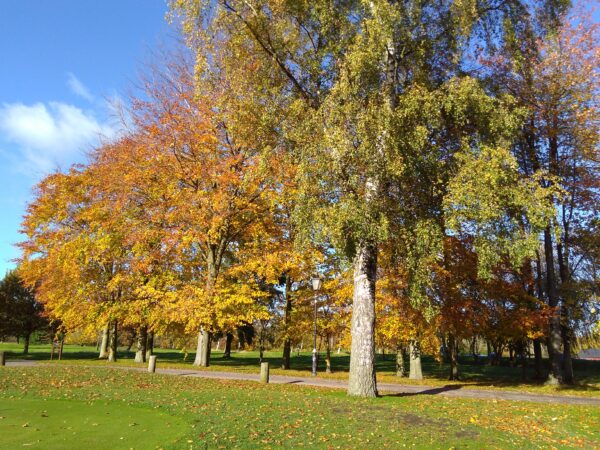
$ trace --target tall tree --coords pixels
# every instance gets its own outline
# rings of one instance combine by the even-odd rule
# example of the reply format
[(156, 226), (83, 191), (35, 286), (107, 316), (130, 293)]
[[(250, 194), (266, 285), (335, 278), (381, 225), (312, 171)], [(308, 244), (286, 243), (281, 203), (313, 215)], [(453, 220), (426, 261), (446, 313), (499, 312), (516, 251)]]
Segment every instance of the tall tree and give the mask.
[(555, 308), (555, 314), (550, 318), (547, 339), (551, 363), (548, 383), (574, 382), (570, 357), (573, 320), (582, 304), (571, 288), (577, 276), (577, 262), (581, 257), (574, 248), (573, 238), (597, 217), (598, 193), (594, 183), (598, 176), (598, 134), (599, 112), (597, 99), (600, 85), (599, 77), (598, 25), (591, 23), (580, 4), (569, 16), (560, 7), (553, 16), (538, 14), (532, 17), (527, 28), (514, 30), (512, 38), (506, 42), (502, 55), (489, 61), (494, 84), (511, 93), (528, 112), (521, 138), (514, 149), (522, 171), (528, 173), (537, 170), (545, 170), (551, 176), (544, 182), (555, 184), (562, 189), (562, 195), (555, 196), (556, 213), (552, 222), (543, 232), (544, 280), (542, 294), (550, 307)]
[[(352, 395), (377, 396), (374, 362), (375, 291), (378, 246), (389, 237), (389, 223), (401, 221), (389, 203), (395, 196), (409, 199), (415, 186), (396, 181), (424, 160), (417, 155), (431, 143), (427, 127), (406, 129), (403, 123), (405, 109), (425, 93), (439, 88), (461, 71), (460, 62), (474, 24), (480, 16), (498, 29), (503, 19), (516, 16), (506, 2), (468, 2), (386, 1), (297, 2), (291, 1), (175, 0), (171, 2), (175, 14), (182, 13), (183, 29), (199, 51), (198, 72), (201, 80), (210, 69), (215, 51), (229, 58), (229, 65), (244, 60), (252, 61), (257, 70), (244, 74), (243, 83), (270, 93), (268, 100), (255, 103), (263, 115), (280, 114), (282, 104), (289, 107), (276, 131), (298, 153), (303, 200), (296, 215), (306, 230), (323, 232), (354, 265), (354, 280), (351, 366), (348, 392)], [(234, 96), (240, 94), (239, 87), (228, 78), (227, 84)], [(417, 213), (412, 209), (404, 216)], [(408, 158), (414, 150), (416, 158)]]
[(43, 305), (37, 301), (34, 291), (26, 287), (20, 278), (17, 271), (9, 271), (0, 282), (0, 316), (1, 314), (0, 333), (1, 336), (12, 336), (23, 337), (24, 343), (23, 354), (28, 354), (31, 336), (34, 332), (42, 329), (48, 326), (48, 322), (46, 318), (43, 314)]
[[(243, 290), (234, 295), (232, 286), (240, 284), (240, 273), (228, 275), (223, 272), (240, 264), (238, 251), (260, 233), (265, 221), (270, 218), (271, 196), (274, 189), (273, 176), (278, 167), (277, 154), (264, 136), (259, 140), (262, 125), (251, 117), (232, 117), (231, 111), (244, 111), (244, 96), (237, 100), (224, 98), (223, 93), (227, 88), (207, 81), (201, 85), (195, 85), (192, 67), (185, 61), (170, 59), (164, 68), (155, 71), (144, 83), (144, 95), (133, 100), (132, 117), (140, 140), (136, 157), (145, 161), (146, 173), (141, 173), (130, 165), (131, 173), (138, 173), (139, 177), (130, 179), (132, 185), (120, 192), (126, 197), (131, 189), (159, 194), (144, 201), (158, 212), (153, 222), (160, 224), (161, 242), (174, 248), (181, 274), (180, 315), (187, 311), (187, 328), (194, 325), (200, 328), (195, 364), (209, 365), (210, 333), (252, 320), (233, 307), (236, 298), (249, 306), (252, 295), (257, 295), (260, 290), (256, 285), (251, 295)], [(213, 68), (218, 67), (215, 59)]]

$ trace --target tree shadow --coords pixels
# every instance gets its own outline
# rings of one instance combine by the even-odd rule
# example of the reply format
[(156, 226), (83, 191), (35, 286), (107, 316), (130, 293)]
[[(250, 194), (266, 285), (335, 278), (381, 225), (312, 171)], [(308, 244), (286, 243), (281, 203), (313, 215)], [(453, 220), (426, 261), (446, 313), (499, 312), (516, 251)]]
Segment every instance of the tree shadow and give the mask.
[(441, 394), (445, 392), (453, 391), (461, 389), (464, 386), (460, 384), (453, 384), (451, 385), (446, 385), (441, 387), (426, 389), (420, 391), (412, 392), (407, 392), (389, 393), (378, 395), (381, 397), (406, 397), (426, 395), (437, 395)]

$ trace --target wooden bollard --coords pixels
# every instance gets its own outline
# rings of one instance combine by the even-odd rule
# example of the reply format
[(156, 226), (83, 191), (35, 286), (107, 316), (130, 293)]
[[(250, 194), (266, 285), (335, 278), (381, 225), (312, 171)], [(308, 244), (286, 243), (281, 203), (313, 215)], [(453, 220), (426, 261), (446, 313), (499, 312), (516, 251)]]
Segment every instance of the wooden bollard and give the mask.
[(261, 365), (260, 379), (261, 383), (265, 383), (265, 384), (269, 383), (269, 363), (267, 362), (262, 362)]
[(156, 368), (156, 363), (157, 357), (156, 355), (152, 355), (149, 357), (148, 372), (153, 373), (155, 372)]
[(2, 351), (0, 353), (0, 366), (5, 366), (6, 362), (5, 357), (5, 353), (6, 352)]

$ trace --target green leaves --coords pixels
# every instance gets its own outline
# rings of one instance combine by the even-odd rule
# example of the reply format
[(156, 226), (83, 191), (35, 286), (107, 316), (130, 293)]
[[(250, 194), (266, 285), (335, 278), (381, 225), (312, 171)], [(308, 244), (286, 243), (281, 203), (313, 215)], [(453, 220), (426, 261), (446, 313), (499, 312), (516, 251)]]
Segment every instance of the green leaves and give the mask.
[(516, 268), (525, 257), (532, 256), (538, 247), (538, 233), (547, 226), (554, 213), (552, 199), (555, 189), (543, 187), (540, 174), (528, 179), (519, 173), (517, 161), (508, 149), (483, 146), (480, 151), (466, 150), (457, 155), (459, 167), (457, 174), (449, 183), (448, 193), (444, 199), (444, 209), (447, 216), (447, 225), (452, 232), (473, 237), (478, 255), (479, 274), (484, 277), (490, 277), (492, 267), (500, 261), (503, 255), (507, 255)]

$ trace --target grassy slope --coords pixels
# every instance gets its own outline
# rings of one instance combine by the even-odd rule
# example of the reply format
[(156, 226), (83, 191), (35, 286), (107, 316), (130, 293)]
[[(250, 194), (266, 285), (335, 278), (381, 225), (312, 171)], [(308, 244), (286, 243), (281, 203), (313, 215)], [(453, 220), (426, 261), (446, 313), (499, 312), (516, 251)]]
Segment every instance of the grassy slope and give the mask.
[[(493, 389), (508, 389), (550, 394), (578, 395), (600, 397), (600, 361), (574, 360), (575, 372), (578, 384), (572, 387), (551, 387), (532, 380), (533, 368), (528, 368), (528, 380), (522, 381), (521, 368), (508, 366), (492, 367), (482, 363), (478, 364), (467, 358), (462, 359), (460, 368), (462, 380), (458, 383), (447, 381), (448, 368), (446, 364), (439, 364), (429, 357), (423, 357), (423, 367), (425, 378), (424, 382), (417, 382), (395, 376), (395, 368), (394, 355), (387, 355), (386, 359), (379, 355), (377, 364), (378, 380), (383, 382), (411, 384), (442, 385), (457, 384), (470, 388)], [(232, 358), (228, 360), (222, 359), (222, 353), (213, 351), (210, 368), (201, 370), (234, 371), (258, 373), (259, 361), (257, 352), (246, 352), (232, 353)], [(295, 352), (292, 357), (292, 370), (286, 371), (280, 369), (282, 355), (278, 352), (265, 352), (266, 359), (271, 363), (271, 373), (282, 375), (309, 376), (311, 368), (311, 353), (303, 353), (298, 357)], [(75, 345), (66, 345), (63, 360), (70, 363), (107, 365), (106, 361), (98, 361), (95, 348)], [(178, 351), (157, 349), (159, 363), (161, 367), (192, 368), (193, 354), (188, 354), (184, 362), (184, 353)], [(320, 360), (319, 377), (342, 379), (347, 378), (349, 355), (343, 354), (332, 354), (332, 366), (335, 373), (330, 375), (324, 373), (324, 359)], [(49, 356), (49, 345), (32, 345), (27, 359), (38, 360), (47, 360)], [(22, 359), (21, 347), (15, 344), (0, 344), (0, 349), (11, 352), (7, 358)], [(122, 351), (119, 355), (119, 365), (136, 365), (133, 361), (133, 354)]]
[[(154, 426), (147, 414), (153, 410), (161, 423), (170, 422), (179, 434), (178, 443), (164, 448), (266, 448), (278, 446), (332, 448), (399, 448), (406, 446), (421, 448), (501, 448), (572, 447), (595, 448), (600, 444), (600, 408), (515, 402), (456, 399), (432, 396), (392, 396), (366, 400), (346, 397), (342, 392), (324, 389), (178, 377), (163, 375), (71, 366), (53, 367), (0, 368), (0, 448), (14, 448), (15, 424), (26, 419), (31, 428), (41, 421), (39, 405), (29, 410), (21, 399), (33, 402), (44, 399), (69, 404), (71, 409), (57, 408), (43, 420), (55, 427), (68, 417), (86, 425), (89, 439), (106, 448), (152, 448), (169, 443), (163, 426)], [(144, 412), (144, 418), (133, 420), (141, 425), (129, 427), (129, 433), (120, 431), (132, 420), (125, 416), (120, 429), (105, 426), (102, 434), (92, 425), (103, 412), (118, 412), (121, 407), (127, 417), (135, 407)], [(45, 441), (39, 448), (71, 448), (81, 442), (75, 435), (71, 443)], [(143, 428), (151, 441), (121, 442), (120, 437), (140, 436)], [(21, 405), (21, 411), (14, 420), (11, 410), (7, 406)], [(183, 420), (186, 427), (177, 428)]]

